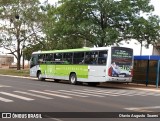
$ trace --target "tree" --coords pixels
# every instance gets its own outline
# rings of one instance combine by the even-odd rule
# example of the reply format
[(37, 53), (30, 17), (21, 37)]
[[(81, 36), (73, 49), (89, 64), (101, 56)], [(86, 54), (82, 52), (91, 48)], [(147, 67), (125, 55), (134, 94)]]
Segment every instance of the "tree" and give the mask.
[(159, 16), (151, 16), (146, 19), (142, 17), (138, 18), (135, 18), (133, 22), (132, 21), (132, 26), (129, 28), (131, 29), (130, 32), (131, 32), (130, 34), (133, 40), (134, 39), (135, 39), (140, 43), (141, 47), (140, 51), (140, 55), (142, 55), (142, 49), (143, 43), (145, 47), (148, 47), (150, 43), (151, 44), (157, 43), (156, 42), (160, 36), (160, 24), (159, 26), (160, 21), (158, 17)]
[(149, 4), (151, 0), (137, 0), (139, 1), (131, 0), (120, 0), (122, 1), (116, 0), (75, 0), (77, 1), (69, 0), (59, 0), (59, 4), (52, 9), (51, 7), (49, 10), (53, 10), (52, 14), (54, 23), (49, 33), (54, 33), (54, 34), (59, 40), (67, 42), (66, 40), (70, 40), (74, 42), (75, 40), (86, 41), (89, 45), (90, 46), (97, 46), (101, 47), (102, 46), (111, 45), (115, 43), (119, 43), (121, 41), (125, 39), (131, 38), (131, 34), (130, 27), (134, 25), (132, 25), (135, 18), (140, 18), (141, 16), (140, 12), (141, 13), (148, 13), (154, 10), (152, 5)]
[(155, 45), (155, 44), (159, 43), (160, 39), (160, 18), (158, 16), (154, 15), (155, 16), (150, 16), (148, 19), (149, 22), (148, 22), (146, 30), (147, 36), (148, 34), (146, 41), (147, 39), (147, 43), (146, 47), (148, 47), (149, 44)]
[(31, 58), (31, 56), (34, 51), (47, 50), (49, 50), (45, 48), (42, 43), (45, 43), (45, 40), (44, 42), (33, 45), (29, 44), (31, 45), (27, 45), (29, 46), (25, 48), (24, 51), (23, 51), (25, 56), (24, 57), (25, 59), (29, 61)]
[(1, 22), (2, 20), (4, 21), (0, 26), (2, 31), (0, 34), (1, 41), (0, 46), (4, 48), (9, 51), (9, 54), (13, 54), (17, 60), (17, 70), (20, 70), (21, 60), (21, 59), (23, 52), (24, 47), (31, 43), (35, 43), (35, 41), (39, 41), (39, 37), (41, 29), (40, 28), (38, 25), (41, 25), (39, 24), (41, 13), (40, 15), (38, 4), (39, 6), (39, 1), (37, 0), (1, 0), (0, 3), (1, 7), (0, 8), (1, 15), (0, 16)]
[(146, 21), (142, 16), (141, 18), (137, 18), (133, 21), (132, 30), (132, 38), (136, 39), (137, 41), (138, 39), (138, 43), (139, 42), (141, 46), (140, 51), (140, 55), (142, 55), (142, 50), (143, 42), (147, 41), (146, 40), (146, 31), (144, 30), (148, 29), (146, 27), (148, 26), (146, 26), (148, 23), (147, 19)]
[(57, 15), (58, 10), (57, 9), (56, 5), (51, 5), (47, 3), (45, 3), (41, 8), (43, 16), (42, 23), (42, 29), (45, 34), (45, 45), (44, 45), (48, 50), (59, 49), (75, 48), (79, 48), (83, 47), (83, 42), (85, 42), (81, 39), (77, 39), (76, 36), (76, 35), (71, 38), (65, 35), (63, 30), (62, 32), (62, 28), (63, 29), (61, 25), (58, 25), (62, 23), (57, 23), (58, 16)]

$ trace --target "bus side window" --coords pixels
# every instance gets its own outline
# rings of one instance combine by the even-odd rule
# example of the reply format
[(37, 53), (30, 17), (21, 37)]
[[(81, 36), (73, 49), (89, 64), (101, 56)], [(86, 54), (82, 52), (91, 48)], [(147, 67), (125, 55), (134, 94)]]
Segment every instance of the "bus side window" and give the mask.
[(38, 57), (38, 63), (44, 63), (45, 61), (45, 54), (39, 54)]
[(65, 53), (64, 52), (63, 57), (64, 64), (72, 64), (73, 53)]
[(38, 59), (37, 55), (32, 55), (31, 59), (30, 68), (38, 64)]
[(98, 52), (96, 51), (92, 51), (94, 52), (86, 52), (85, 57), (85, 64), (91, 64), (92, 65), (97, 64), (97, 62)]
[(46, 59), (44, 60), (49, 61), (51, 62), (53, 59), (53, 54), (46, 54)]
[(75, 54), (74, 52), (73, 59), (73, 64), (84, 64), (84, 52), (76, 52)]
[(62, 64), (62, 63), (63, 59), (62, 61), (63, 55), (63, 53), (55, 53), (54, 56), (54, 63), (58, 64)]
[(98, 62), (98, 64), (103, 65), (107, 64), (106, 63), (107, 57), (107, 53), (108, 55), (107, 51), (99, 51)]

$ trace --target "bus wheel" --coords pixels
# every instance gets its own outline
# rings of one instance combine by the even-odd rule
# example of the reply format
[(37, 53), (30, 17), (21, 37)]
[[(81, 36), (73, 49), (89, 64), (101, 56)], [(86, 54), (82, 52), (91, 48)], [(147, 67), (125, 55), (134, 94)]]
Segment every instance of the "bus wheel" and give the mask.
[(45, 81), (45, 78), (42, 78), (42, 76), (41, 72), (38, 72), (38, 76), (37, 76), (39, 81)]
[(77, 83), (77, 77), (75, 73), (72, 73), (69, 78), (70, 83), (74, 85), (78, 84)]

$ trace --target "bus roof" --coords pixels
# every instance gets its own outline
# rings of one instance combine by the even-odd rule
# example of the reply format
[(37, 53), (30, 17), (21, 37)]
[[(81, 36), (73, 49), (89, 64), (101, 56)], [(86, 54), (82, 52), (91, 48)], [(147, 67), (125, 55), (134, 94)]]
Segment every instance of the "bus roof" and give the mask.
[[(95, 48), (84, 47), (84, 48), (70, 49), (59, 50), (55, 50), (41, 51), (34, 52), (31, 54), (39, 54), (52, 53), (59, 53), (72, 52), (77, 52), (88, 51), (92, 51), (96, 50), (94, 51), (98, 50), (96, 51), (101, 50), (107, 50), (112, 47), (93, 47)], [(125, 48), (127, 47), (123, 47), (121, 48)]]
[(33, 54), (44, 53), (55, 53), (68, 52), (77, 52), (86, 51), (99, 50), (104, 50), (109, 48), (107, 47), (98, 47), (94, 48), (84, 47), (84, 48), (70, 49), (59, 50), (55, 50), (41, 51), (33, 52)]

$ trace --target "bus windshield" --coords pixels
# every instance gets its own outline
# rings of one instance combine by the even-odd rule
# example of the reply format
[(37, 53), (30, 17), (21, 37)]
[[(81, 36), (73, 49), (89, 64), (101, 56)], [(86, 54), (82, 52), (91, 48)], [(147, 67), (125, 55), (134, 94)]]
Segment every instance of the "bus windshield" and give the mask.
[(117, 77), (129, 77), (133, 75), (131, 75), (132, 67), (132, 63), (133, 53), (133, 49), (120, 47), (112, 47), (111, 56), (111, 62), (112, 72), (112, 76)]

